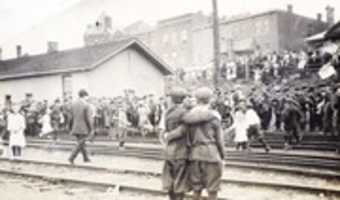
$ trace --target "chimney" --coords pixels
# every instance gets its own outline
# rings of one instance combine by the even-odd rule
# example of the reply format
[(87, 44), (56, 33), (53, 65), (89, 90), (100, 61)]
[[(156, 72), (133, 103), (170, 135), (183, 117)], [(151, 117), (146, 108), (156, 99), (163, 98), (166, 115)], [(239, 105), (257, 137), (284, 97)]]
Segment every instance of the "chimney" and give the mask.
[(17, 58), (20, 58), (22, 55), (22, 46), (21, 45), (17, 45), (16, 48)]
[(335, 21), (335, 15), (334, 11), (335, 13), (335, 8), (330, 6), (327, 6), (326, 9), (326, 20), (327, 24), (331, 26), (332, 25), (334, 25)]
[(322, 14), (321, 13), (317, 13), (317, 21), (320, 22), (322, 21)]
[(107, 30), (111, 30), (112, 28), (112, 18), (110, 16), (106, 15), (104, 18), (104, 23), (106, 31)]
[(48, 41), (47, 46), (47, 52), (49, 53), (53, 52), (57, 52), (58, 50), (58, 42), (52, 41)]
[(292, 14), (293, 12), (293, 5), (292, 4), (288, 4), (287, 7), (287, 12)]

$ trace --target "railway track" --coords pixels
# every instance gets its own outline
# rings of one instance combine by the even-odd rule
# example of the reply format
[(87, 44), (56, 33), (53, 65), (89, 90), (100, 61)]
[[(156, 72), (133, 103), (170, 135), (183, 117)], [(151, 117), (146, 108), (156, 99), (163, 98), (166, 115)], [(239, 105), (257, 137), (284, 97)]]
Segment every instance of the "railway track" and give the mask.
[[(326, 151), (330, 151), (334, 152), (337, 148), (340, 138), (336, 136), (326, 136), (321, 134), (313, 133), (309, 133), (304, 136), (301, 144), (295, 145), (291, 149), (298, 150), (305, 150)], [(273, 149), (284, 149), (284, 133), (265, 133), (265, 137), (266, 141), (270, 144)], [(159, 144), (159, 140), (153, 137), (147, 138), (142, 137), (138, 136), (131, 136), (127, 138), (127, 143), (142, 143), (155, 144)], [(109, 140), (113, 141), (110, 137), (102, 135), (98, 135), (95, 141), (103, 141), (107, 142)], [(70, 141), (74, 139), (67, 134), (65, 134), (60, 136), (64, 140)], [(225, 141), (226, 146), (231, 147), (235, 147), (235, 144), (228, 140)], [(256, 148), (261, 147), (261, 144), (255, 141), (251, 146)]]
[[(267, 154), (263, 152), (256, 151), (252, 152), (240, 152), (229, 150), (226, 153), (227, 156), (226, 159), (227, 162), (241, 163), (265, 164), (281, 166), (304, 167), (312, 168), (317, 170), (321, 170), (340, 171), (340, 157), (329, 155), (316, 155), (296, 153), (274, 152)], [(129, 146), (123, 151), (118, 151), (113, 142), (111, 144), (106, 142), (106, 143), (89, 144), (92, 154), (117, 155), (144, 158), (158, 160), (162, 160), (162, 150), (160, 146), (154, 145), (151, 147), (137, 147)], [(56, 147), (60, 150), (69, 150), (74, 146), (74, 142), (66, 141), (68, 142), (62, 142)], [(46, 141), (40, 140), (31, 140), (30, 146), (36, 148), (41, 148), (42, 145), (46, 144)]]
[[(49, 162), (28, 160), (22, 160), (10, 161), (1, 157), (0, 162), (0, 174), (15, 176), (26, 177), (44, 180), (54, 183), (70, 184), (89, 187), (100, 188), (105, 191), (110, 188), (116, 188), (119, 184), (119, 190), (123, 192), (147, 195), (158, 197), (165, 197), (166, 193), (154, 186), (160, 184), (159, 178), (161, 174), (157, 172), (149, 172), (134, 170), (123, 170), (92, 166), (80, 165), (71, 165), (64, 163)], [(310, 186), (287, 183), (281, 183), (266, 181), (261, 181), (234, 179), (224, 179), (222, 181), (221, 199), (233, 199), (229, 189), (237, 187), (239, 191), (248, 192), (255, 194), (259, 191), (268, 191), (274, 193), (286, 195), (293, 193), (296, 195), (311, 195), (316, 197), (317, 200), (320, 195), (328, 199), (340, 199), (340, 189), (314, 186)], [(113, 183), (109, 180), (119, 180), (124, 183)], [(134, 181), (126, 181), (134, 177)], [(89, 174), (86, 179), (83, 176), (87, 174)], [(134, 184), (130, 183), (137, 182)]]

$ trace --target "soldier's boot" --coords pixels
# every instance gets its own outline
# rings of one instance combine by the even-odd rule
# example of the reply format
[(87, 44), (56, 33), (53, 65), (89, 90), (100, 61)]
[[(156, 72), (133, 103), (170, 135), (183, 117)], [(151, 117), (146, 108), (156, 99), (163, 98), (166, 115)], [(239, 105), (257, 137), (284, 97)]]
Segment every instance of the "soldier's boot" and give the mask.
[(184, 200), (184, 194), (176, 194), (175, 197), (176, 200)]
[(270, 145), (263, 139), (265, 138), (259, 138), (259, 142), (262, 144), (265, 149), (266, 153), (269, 153), (271, 149)]
[(215, 192), (208, 192), (208, 200), (217, 200), (217, 194), (219, 193)]
[(176, 200), (176, 195), (173, 191), (170, 191), (168, 192), (169, 200)]
[(196, 200), (200, 200), (201, 198), (201, 191), (194, 191), (193, 196), (193, 198), (191, 199)]

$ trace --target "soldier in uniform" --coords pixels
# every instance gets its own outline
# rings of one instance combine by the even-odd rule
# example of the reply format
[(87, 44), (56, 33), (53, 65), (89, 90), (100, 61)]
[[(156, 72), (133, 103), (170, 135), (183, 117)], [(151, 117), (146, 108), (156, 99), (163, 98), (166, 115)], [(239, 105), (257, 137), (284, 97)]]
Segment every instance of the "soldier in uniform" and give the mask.
[(197, 90), (195, 96), (198, 104), (182, 117), (186, 127), (189, 149), (189, 175), (190, 185), (194, 192), (194, 200), (199, 200), (201, 197), (201, 193), (204, 188), (208, 191), (208, 200), (216, 200), (221, 180), (223, 167), (224, 151), (224, 142), (221, 124), (221, 117), (218, 112), (211, 109), (210, 104), (213, 94), (212, 90), (205, 87)]
[[(165, 160), (162, 177), (163, 187), (168, 193), (170, 200), (180, 200), (184, 199), (184, 194), (189, 190), (188, 177), (188, 152), (186, 136), (182, 134), (182, 136), (172, 140), (168, 142), (165, 148)], [(182, 125), (182, 117), (187, 113), (187, 109), (184, 107), (183, 102), (186, 96), (186, 91), (181, 88), (174, 88), (170, 94), (171, 100), (171, 105), (165, 114), (165, 131), (164, 138), (167, 138), (166, 134), (178, 128)]]
[(284, 128), (286, 132), (286, 135), (284, 136), (285, 144), (284, 142), (285, 147), (285, 151), (290, 149), (292, 144), (293, 144), (293, 137), (295, 140), (295, 144), (297, 144), (301, 141), (302, 137), (301, 132), (301, 123), (304, 119), (303, 118), (303, 114), (299, 107), (299, 105), (294, 99), (290, 98), (291, 99), (286, 99), (284, 105), (283, 116)]

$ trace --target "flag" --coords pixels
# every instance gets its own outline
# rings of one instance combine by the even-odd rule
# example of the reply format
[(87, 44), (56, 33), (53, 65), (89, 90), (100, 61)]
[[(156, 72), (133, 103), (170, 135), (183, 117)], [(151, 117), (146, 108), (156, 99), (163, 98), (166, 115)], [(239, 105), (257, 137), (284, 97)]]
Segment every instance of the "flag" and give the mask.
[(326, 53), (332, 54), (333, 55), (337, 53), (338, 51), (338, 44), (334, 43), (329, 43), (325, 44), (321, 49), (321, 52)]
[(318, 73), (321, 79), (326, 79), (336, 74), (336, 70), (335, 70), (334, 66), (331, 65), (331, 63), (328, 63), (323, 66), (322, 67), (319, 71)]
[[(323, 66), (322, 67), (319, 71), (318, 73), (319, 75), (322, 79), (326, 79), (336, 74), (336, 71), (334, 67), (331, 63), (332, 63), (332, 61), (336, 59), (340, 52), (340, 45), (336, 44), (332, 44), (329, 52), (334, 52), (333, 55), (332, 60), (328, 63)], [(335, 53), (334, 51), (335, 49)]]
[(299, 61), (298, 65), (298, 69), (304, 69), (307, 63), (307, 60), (303, 59)]

